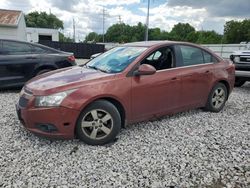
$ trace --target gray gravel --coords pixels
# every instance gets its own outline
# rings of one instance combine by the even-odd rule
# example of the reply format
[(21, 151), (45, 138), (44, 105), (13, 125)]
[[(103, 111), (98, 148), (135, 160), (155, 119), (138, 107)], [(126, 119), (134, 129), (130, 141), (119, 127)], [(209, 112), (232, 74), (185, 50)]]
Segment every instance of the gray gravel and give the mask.
[(64, 140), (51, 141), (37, 137), (25, 130), (19, 123), (15, 112), (14, 105), (18, 98), (18, 93), (14, 91), (8, 91), (0, 92), (0, 187), (126, 187), (232, 187), (250, 187), (250, 84), (243, 87), (235, 89), (222, 113), (211, 113), (200, 110), (194, 110), (163, 118), (159, 120), (131, 125), (122, 131), (115, 143), (101, 147), (89, 146), (77, 140), (62, 141)]

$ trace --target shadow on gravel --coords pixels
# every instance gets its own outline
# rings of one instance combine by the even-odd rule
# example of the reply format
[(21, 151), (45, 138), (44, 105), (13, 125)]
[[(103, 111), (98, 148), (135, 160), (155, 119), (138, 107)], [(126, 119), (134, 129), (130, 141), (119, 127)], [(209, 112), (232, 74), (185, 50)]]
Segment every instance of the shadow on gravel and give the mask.
[(20, 92), (22, 88), (21, 87), (19, 88), (12, 88), (4, 89), (0, 89), (0, 94), (3, 93), (19, 93)]

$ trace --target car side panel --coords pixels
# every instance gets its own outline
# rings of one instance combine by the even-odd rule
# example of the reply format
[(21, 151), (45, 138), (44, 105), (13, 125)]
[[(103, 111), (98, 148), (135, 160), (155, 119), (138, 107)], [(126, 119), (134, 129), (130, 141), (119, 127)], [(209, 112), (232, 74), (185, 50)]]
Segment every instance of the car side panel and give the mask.
[(0, 55), (0, 80), (1, 82), (0, 87), (16, 86), (20, 86), (22, 85), (32, 77), (31, 74), (33, 72), (34, 68), (40, 61), (40, 57), (33, 54), (28, 54), (26, 55)]
[(159, 71), (152, 75), (132, 77), (132, 100), (131, 98), (132, 104), (132, 115), (134, 121), (140, 121), (159, 116), (163, 115), (172, 110), (179, 108), (179, 104), (181, 88), (181, 81), (177, 69), (170, 69), (166, 70)]
[(106, 98), (110, 98), (114, 99), (120, 103), (123, 107), (125, 111), (125, 114), (127, 122), (130, 123), (132, 119), (131, 118), (131, 77), (115, 76), (114, 75), (115, 79), (111, 81), (104, 81), (100, 80), (93, 85), (92, 84), (84, 86), (76, 91), (69, 95), (66, 100), (63, 101), (61, 105), (66, 107), (69, 108), (75, 109), (79, 111), (82, 111), (87, 105), (96, 100)]
[(210, 91), (210, 87), (213, 81), (214, 77), (214, 67), (213, 63), (209, 64), (203, 64), (195, 66), (185, 67), (180, 67), (179, 69), (181, 76), (182, 85), (181, 100), (181, 104), (184, 106), (192, 108), (199, 107), (203, 106), (206, 102)]

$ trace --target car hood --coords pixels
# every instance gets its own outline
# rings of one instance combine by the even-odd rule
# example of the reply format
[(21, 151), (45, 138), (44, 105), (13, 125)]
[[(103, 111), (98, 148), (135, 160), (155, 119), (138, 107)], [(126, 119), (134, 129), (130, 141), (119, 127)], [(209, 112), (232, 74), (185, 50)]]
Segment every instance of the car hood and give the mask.
[(59, 70), (49, 72), (38, 76), (34, 78), (27, 83), (25, 87), (29, 90), (35, 95), (46, 95), (66, 90), (77, 88), (83, 86), (87, 84), (95, 83), (99, 81), (104, 81), (107, 79), (111, 79), (116, 75), (112, 74), (104, 73), (100, 71), (88, 68), (77, 66), (73, 67), (64, 69), (57, 69)]
[(242, 56), (246, 55), (244, 56), (250, 55), (250, 50), (243, 50), (239, 51), (235, 51), (234, 50), (233, 55), (244, 55)]

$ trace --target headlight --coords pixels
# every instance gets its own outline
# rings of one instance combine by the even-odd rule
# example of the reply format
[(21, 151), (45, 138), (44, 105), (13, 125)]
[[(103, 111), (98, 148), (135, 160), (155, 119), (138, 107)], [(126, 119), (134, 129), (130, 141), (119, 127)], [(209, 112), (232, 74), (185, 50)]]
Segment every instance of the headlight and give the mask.
[(76, 90), (69, 90), (67, 91), (66, 91), (58, 93), (52, 95), (44, 96), (37, 96), (35, 100), (35, 106), (40, 107), (46, 107), (59, 106), (61, 103), (65, 98), (67, 96), (74, 91)]
[(234, 62), (237, 63), (241, 62), (240, 61), (240, 57), (239, 56), (235, 56), (234, 58)]

